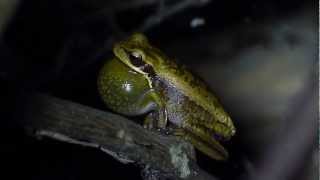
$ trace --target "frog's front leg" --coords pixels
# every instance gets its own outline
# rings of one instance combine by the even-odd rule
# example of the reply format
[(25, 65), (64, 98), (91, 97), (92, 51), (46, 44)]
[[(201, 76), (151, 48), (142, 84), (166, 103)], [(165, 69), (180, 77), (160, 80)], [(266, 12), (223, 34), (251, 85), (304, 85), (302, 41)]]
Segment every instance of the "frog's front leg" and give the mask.
[(153, 105), (154, 105), (149, 113), (145, 118), (143, 126), (148, 129), (152, 129), (154, 128), (161, 129), (165, 129), (167, 125), (167, 112), (165, 108), (165, 104), (164, 103), (157, 93), (153, 90), (151, 88), (145, 95), (143, 99), (143, 104), (149, 104), (151, 101)]
[(143, 123), (143, 127), (149, 129), (164, 129), (166, 128), (167, 120), (166, 113), (165, 109), (157, 109), (155, 110), (150, 112), (146, 117)]

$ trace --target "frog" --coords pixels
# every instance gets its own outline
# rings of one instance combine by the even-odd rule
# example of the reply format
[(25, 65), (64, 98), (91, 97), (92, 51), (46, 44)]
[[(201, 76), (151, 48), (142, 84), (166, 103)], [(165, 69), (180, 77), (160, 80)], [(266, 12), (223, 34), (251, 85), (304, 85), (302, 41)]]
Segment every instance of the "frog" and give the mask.
[(140, 116), (145, 115), (143, 126), (148, 129), (168, 130), (169, 133), (191, 143), (194, 147), (214, 160), (227, 160), (229, 156), (228, 152), (222, 144), (223, 142), (228, 140), (235, 135), (236, 129), (229, 113), (225, 110), (220, 102), (206, 83), (200, 78), (193, 73), (184, 65), (180, 64), (174, 59), (167, 56), (159, 49), (149, 42), (149, 40), (143, 33), (134, 33), (126, 39), (114, 44), (113, 49), (113, 53), (114, 57), (103, 65), (98, 76), (98, 89), (102, 99), (109, 108), (117, 113), (128, 116)]

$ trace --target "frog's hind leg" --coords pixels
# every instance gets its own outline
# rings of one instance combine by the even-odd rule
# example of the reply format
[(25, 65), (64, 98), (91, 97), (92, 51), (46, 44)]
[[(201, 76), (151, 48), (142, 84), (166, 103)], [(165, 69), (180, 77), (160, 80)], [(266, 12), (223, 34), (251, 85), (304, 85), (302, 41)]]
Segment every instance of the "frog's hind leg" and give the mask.
[(201, 133), (197, 135), (186, 130), (181, 128), (177, 128), (176, 130), (175, 128), (173, 134), (191, 143), (192, 144), (199, 150), (210, 157), (217, 160), (225, 160), (228, 158), (228, 154), (226, 150), (217, 142), (213, 139), (213, 141), (209, 140), (211, 139), (205, 140), (210, 137), (203, 137), (205, 136)]

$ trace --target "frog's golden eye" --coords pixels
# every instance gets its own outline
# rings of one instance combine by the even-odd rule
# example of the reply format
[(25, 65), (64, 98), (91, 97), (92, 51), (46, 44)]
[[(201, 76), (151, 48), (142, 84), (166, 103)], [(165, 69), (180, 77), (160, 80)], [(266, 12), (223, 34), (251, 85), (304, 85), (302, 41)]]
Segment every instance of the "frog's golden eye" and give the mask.
[(142, 57), (142, 55), (138, 52), (134, 52), (134, 51), (130, 53), (129, 52), (129, 57), (130, 61), (132, 64), (133, 65), (137, 67), (141, 67), (145, 65), (147, 63), (143, 62)]
[(138, 52), (134, 52), (134, 51), (130, 53), (129, 54), (129, 59), (132, 65), (133, 65), (149, 75), (150, 76), (154, 76), (155, 74), (154, 70), (150, 65), (146, 63), (142, 60), (142, 55)]

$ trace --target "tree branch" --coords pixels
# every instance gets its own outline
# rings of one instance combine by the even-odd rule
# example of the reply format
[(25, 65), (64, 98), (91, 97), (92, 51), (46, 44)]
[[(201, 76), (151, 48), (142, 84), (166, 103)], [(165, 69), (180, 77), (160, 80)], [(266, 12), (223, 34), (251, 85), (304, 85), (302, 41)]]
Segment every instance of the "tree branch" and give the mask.
[(144, 175), (149, 174), (145, 178), (149, 179), (154, 178), (156, 171), (156, 179), (162, 178), (183, 179), (195, 179), (212, 180), (217, 179), (212, 177), (198, 167), (195, 161), (195, 155), (193, 147), (191, 145), (172, 136), (164, 136), (155, 131), (150, 131), (143, 128), (139, 125), (121, 116), (99, 110), (82, 105), (52, 97), (38, 94), (32, 97), (27, 106), (26, 113), (26, 120), (24, 125), (28, 130), (32, 130), (38, 136), (45, 136), (70, 143), (74, 143), (97, 148), (112, 156), (119, 161), (123, 163), (135, 163), (141, 165), (144, 169)]

